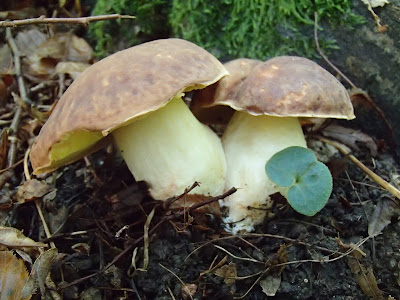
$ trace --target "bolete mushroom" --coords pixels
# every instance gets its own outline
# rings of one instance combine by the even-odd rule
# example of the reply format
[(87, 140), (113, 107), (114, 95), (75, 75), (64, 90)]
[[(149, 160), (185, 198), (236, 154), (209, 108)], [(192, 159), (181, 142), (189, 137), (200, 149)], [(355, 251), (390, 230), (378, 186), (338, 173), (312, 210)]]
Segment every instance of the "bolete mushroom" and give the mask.
[(225, 180), (226, 166), (222, 145), (216, 134), (196, 119), (181, 98), (185, 92), (205, 87), (216, 82), (228, 73), (219, 61), (205, 50), (190, 42), (178, 39), (166, 39), (145, 43), (116, 53), (96, 63), (87, 69), (72, 84), (60, 99), (50, 117), (43, 127), (32, 148), (30, 156), (35, 175), (51, 171), (93, 152), (106, 142), (105, 137), (111, 134), (135, 179), (146, 181), (152, 196), (156, 199), (164, 200), (182, 193), (197, 180), (201, 184), (192, 193), (208, 196), (215, 196), (223, 192)]
[(194, 93), (190, 104), (190, 108), (196, 117), (202, 122), (206, 124), (211, 124), (226, 125), (233, 114), (234, 110), (228, 106), (224, 105), (215, 105), (235, 98), (240, 86), (253, 69), (253, 68), (262, 63), (262, 61), (253, 59), (243, 58), (239, 58), (225, 63), (223, 65), (230, 75), (224, 77), (220, 80), (204, 89), (198, 90)]
[(340, 82), (330, 73), (315, 63), (305, 58), (297, 57), (283, 56), (274, 58), (256, 66), (240, 85), (234, 97), (223, 99), (215, 97), (213, 102), (207, 106), (223, 105), (228, 106), (236, 110), (225, 131), (222, 138), (227, 164), (226, 188), (234, 187), (238, 188), (237, 192), (224, 200), (222, 204), (230, 210), (224, 222), (231, 224), (230, 230), (235, 233), (243, 230), (250, 231), (264, 220), (267, 209), (271, 207), (272, 201), (270, 196), (280, 191), (278, 187), (270, 181), (266, 174), (265, 169), (266, 162), (276, 153), (286, 148), (293, 146), (307, 147), (298, 117), (351, 119), (355, 117), (350, 99), (346, 90)]

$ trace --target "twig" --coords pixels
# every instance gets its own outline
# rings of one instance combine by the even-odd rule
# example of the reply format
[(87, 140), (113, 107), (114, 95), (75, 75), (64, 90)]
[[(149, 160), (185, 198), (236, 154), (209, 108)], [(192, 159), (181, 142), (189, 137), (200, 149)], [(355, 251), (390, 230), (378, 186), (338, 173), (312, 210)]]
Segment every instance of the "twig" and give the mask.
[(127, 19), (135, 19), (135, 17), (127, 15), (112, 14), (110, 15), (104, 15), (84, 17), (72, 18), (47, 18), (43, 15), (37, 18), (33, 18), (21, 20), (5, 21), (0, 21), (0, 27), (14, 27), (27, 25), (38, 24), (53, 24), (57, 23), (72, 24), (80, 24), (86, 26), (91, 22), (106, 20)]
[(26, 103), (28, 104), (32, 104), (32, 101), (28, 98), (24, 81), (22, 74), (21, 65), (21, 57), (22, 55), (19, 50), (16, 44), (12, 35), (11, 30), (10, 28), (6, 28), (6, 38), (9, 45), (13, 53), (15, 69), (15, 71), (17, 78), (18, 86), (20, 94), (21, 99)]
[(341, 76), (354, 88), (356, 88), (356, 87), (349, 78), (342, 73), (333, 63), (331, 63), (327, 57), (322, 51), (319, 44), (318, 35), (318, 14), (316, 11), (314, 14), (315, 19), (314, 24), (314, 38), (317, 49), (318, 52), (323, 59)]
[[(144, 235), (134, 241), (121, 252), (113, 258), (113, 260), (109, 263), (100, 271), (78, 279), (68, 284), (61, 286), (60, 289), (64, 289), (68, 287), (72, 286), (87, 280), (103, 272), (109, 268), (113, 265), (122, 257), (129, 252), (130, 252), (133, 247), (144, 239)], [(227, 197), (236, 192), (236, 188), (232, 188), (220, 196), (213, 197), (208, 200), (194, 205), (189, 208), (188, 211), (191, 212), (196, 209), (214, 202)], [(150, 236), (162, 225), (166, 222), (173, 219), (181, 216), (187, 212), (183, 211), (180, 211), (175, 214), (164, 216), (161, 221), (156, 224), (149, 232), (148, 235)]]
[[(38, 199), (35, 199), (34, 202), (43, 225), (44, 230), (46, 234), (47, 239), (51, 238), (51, 234), (43, 214)], [(30, 151), (30, 149), (29, 147), (25, 153), (24, 160), (24, 173), (27, 181), (32, 179), (31, 178), (28, 166), (28, 159)], [(51, 248), (56, 248), (55, 243), (51, 240), (50, 239), (50, 244)]]
[[(178, 274), (176, 274), (171, 270), (166, 267), (160, 263), (159, 264), (160, 266), (169, 272), (177, 278), (180, 283), (181, 283), (183, 287), (186, 286), (186, 285), (179, 276), (176, 275)], [(193, 298), (191, 294), (189, 294), (190, 299), (194, 300), (193, 299)]]
[(332, 145), (334, 147), (340, 152), (348, 158), (368, 175), (371, 179), (382, 187), (393, 195), (400, 201), (400, 191), (371, 170), (355, 157), (342, 147), (336, 142), (327, 139), (322, 137), (318, 137), (318, 139), (325, 143)]

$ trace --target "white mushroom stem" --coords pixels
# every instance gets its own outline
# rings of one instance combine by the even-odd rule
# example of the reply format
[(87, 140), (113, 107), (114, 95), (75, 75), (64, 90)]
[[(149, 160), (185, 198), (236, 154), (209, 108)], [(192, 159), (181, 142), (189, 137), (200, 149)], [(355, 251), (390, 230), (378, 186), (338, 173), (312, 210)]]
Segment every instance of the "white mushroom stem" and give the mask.
[(215, 133), (196, 119), (181, 98), (175, 98), (162, 108), (150, 113), (143, 118), (123, 127), (116, 129), (113, 133), (116, 143), (131, 172), (137, 181), (146, 181), (150, 187), (150, 193), (154, 199), (164, 200), (181, 194), (196, 181), (201, 184), (190, 193), (211, 196), (220, 195), (224, 190), (226, 170), (226, 164), (221, 141)]
[(224, 221), (227, 223), (233, 223), (227, 228), (234, 233), (241, 231), (252, 231), (255, 225), (262, 223), (266, 215), (266, 211), (271, 205), (270, 195), (279, 191), (277, 187), (268, 178), (265, 171), (266, 162), (276, 153), (290, 146), (299, 146), (306, 147), (306, 142), (298, 118), (292, 117), (254, 116), (244, 112), (235, 112), (235, 113), (228, 125), (222, 138), (227, 164), (226, 190), (235, 186), (238, 190), (220, 203), (227, 207), (229, 212)]

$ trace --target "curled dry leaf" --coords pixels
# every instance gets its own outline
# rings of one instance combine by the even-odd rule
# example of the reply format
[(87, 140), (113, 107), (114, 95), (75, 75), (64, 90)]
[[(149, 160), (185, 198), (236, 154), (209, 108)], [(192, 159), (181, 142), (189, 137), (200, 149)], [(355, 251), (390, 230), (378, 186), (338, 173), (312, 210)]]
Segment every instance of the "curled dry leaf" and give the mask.
[(1, 77), (5, 75), (13, 75), (14, 73), (14, 67), (13, 58), (11, 50), (7, 44), (6, 44), (1, 47), (0, 48), (0, 75)]
[(22, 260), (17, 258), (13, 255), (11, 251), (0, 251), (0, 300), (27, 300), (31, 298), (31, 293), (22, 298), (22, 291), (27, 281), (28, 277), (28, 273)]
[(81, 62), (59, 62), (56, 67), (55, 71), (59, 74), (68, 74), (75, 80), (84, 70), (90, 66), (90, 64)]
[(384, 198), (380, 200), (375, 208), (371, 218), (370, 219), (368, 227), (368, 233), (370, 237), (374, 237), (378, 235), (382, 232), (385, 227), (391, 223), (391, 218), (396, 215), (400, 213), (400, 209), (398, 205), (393, 201), (389, 198)]
[(268, 274), (265, 278), (261, 279), (259, 283), (262, 289), (263, 293), (267, 295), (268, 296), (275, 296), (275, 295), (279, 288), (281, 284), (281, 274), (278, 275)]
[(378, 300), (382, 300), (384, 299), (382, 291), (379, 289), (372, 267), (366, 267), (356, 258), (349, 255), (347, 258), (347, 262), (357, 281), (363, 293), (369, 297), (369, 299)]
[(234, 284), (237, 277), (237, 273), (236, 266), (234, 263), (229, 263), (228, 265), (224, 265), (221, 267), (215, 270), (214, 273), (216, 275), (224, 278), (224, 282), (229, 286)]
[(57, 257), (58, 250), (54, 248), (46, 251), (39, 256), (32, 267), (32, 270), (29, 278), (22, 292), (22, 296), (31, 295), (39, 286), (39, 288), (43, 296), (45, 293), (45, 285), (46, 279), (54, 262)]
[(22, 232), (17, 229), (10, 227), (6, 227), (0, 226), (0, 245), (3, 245), (8, 247), (9, 248), (33, 247), (47, 247), (47, 244), (42, 243), (40, 242), (36, 242), (33, 240), (25, 236)]
[(60, 33), (49, 39), (44, 34), (37, 30), (31, 30), (18, 33), (16, 40), (18, 48), (25, 54), (25, 65), (29, 74), (38, 77), (46, 77), (53, 74), (58, 63), (62, 61), (69, 62), (87, 63), (92, 59), (93, 51), (89, 44), (85, 40), (70, 33)]
[(366, 253), (362, 251), (359, 247), (353, 244), (345, 244), (337, 238), (336, 240), (340, 247), (342, 248), (342, 252), (345, 252), (350, 249), (354, 249), (347, 257), (347, 262), (359, 285), (364, 294), (368, 296), (371, 300), (382, 300), (384, 299), (382, 291), (379, 289), (372, 267), (366, 267), (361, 263), (361, 259), (366, 256)]
[(36, 180), (38, 179), (31, 179), (33, 180), (28, 180), (21, 185), (19, 187), (16, 195), (18, 203), (23, 203), (40, 198), (54, 190), (55, 189), (46, 183), (47, 182)]
[(348, 146), (354, 150), (358, 150), (357, 142), (366, 146), (369, 150), (372, 156), (377, 156), (377, 146), (374, 140), (369, 136), (361, 131), (350, 128), (348, 128), (333, 124), (331, 124), (325, 128), (322, 132), (323, 135), (334, 139)]
[(381, 7), (385, 6), (384, 5), (389, 3), (389, 1), (385, 0), (360, 0), (364, 3), (368, 5), (371, 5), (372, 8)]

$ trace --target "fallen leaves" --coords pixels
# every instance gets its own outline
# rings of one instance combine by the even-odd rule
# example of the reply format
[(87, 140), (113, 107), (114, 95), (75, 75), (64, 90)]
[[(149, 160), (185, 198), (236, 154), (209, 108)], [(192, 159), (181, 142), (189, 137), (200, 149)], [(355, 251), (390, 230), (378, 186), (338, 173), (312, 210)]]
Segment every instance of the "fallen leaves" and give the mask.
[(0, 300), (27, 300), (31, 298), (30, 294), (24, 297), (22, 295), (22, 291), (28, 279), (28, 273), (22, 260), (17, 258), (13, 255), (11, 251), (0, 251)]
[(0, 248), (3, 244), (3, 246), (7, 246), (9, 248), (14, 248), (37, 247), (47, 247), (47, 244), (42, 243), (40, 242), (36, 242), (33, 240), (25, 236), (22, 232), (17, 229), (10, 227), (8, 227), (0, 226)]
[(354, 150), (359, 150), (358, 144), (362, 144), (366, 146), (369, 150), (372, 156), (376, 157), (377, 153), (377, 146), (375, 142), (371, 137), (364, 133), (359, 130), (351, 129), (353, 128), (348, 128), (335, 124), (331, 124), (322, 130), (323, 135), (334, 139), (344, 144)]
[(93, 51), (89, 44), (85, 40), (70, 33), (58, 33), (50, 39), (44, 34), (37, 29), (30, 30), (19, 32), (16, 38), (17, 46), (25, 56), (25, 67), (30, 75), (41, 78), (46, 78), (57, 72), (57, 67), (59, 63), (63, 64), (68, 63), (78, 63), (74, 67), (70, 66), (69, 67), (63, 66), (58, 67), (59, 73), (65, 73), (74, 74), (75, 77), (82, 72), (85, 68), (89, 66), (88, 62), (92, 59)]
[(347, 257), (347, 263), (355, 277), (363, 293), (373, 300), (382, 300), (384, 299), (382, 291), (379, 289), (372, 267), (367, 267), (361, 263), (361, 259), (366, 255), (360, 248), (353, 244), (345, 244), (338, 240), (337, 240), (340, 247), (345, 251), (352, 249), (354, 250)]
[(383, 229), (390, 224), (393, 216), (400, 214), (400, 209), (396, 202), (392, 201), (389, 197), (383, 197), (377, 204), (371, 217), (369, 221), (368, 228), (368, 233), (370, 237), (374, 237), (382, 233)]
[(19, 188), (18, 188), (16, 196), (18, 203), (25, 203), (25, 202), (34, 200), (40, 198), (53, 191), (54, 191), (54, 188), (47, 184), (46, 182), (37, 180), (37, 179), (26, 180), (21, 186), (20, 184)]
[(36, 260), (32, 268), (31, 274), (24, 288), (23, 292), (23, 296), (29, 295), (33, 293), (39, 286), (40, 292), (41, 290), (42, 295), (45, 295), (46, 287), (46, 280), (51, 268), (54, 261), (57, 257), (58, 253), (57, 249), (53, 248), (46, 251), (39, 256)]

